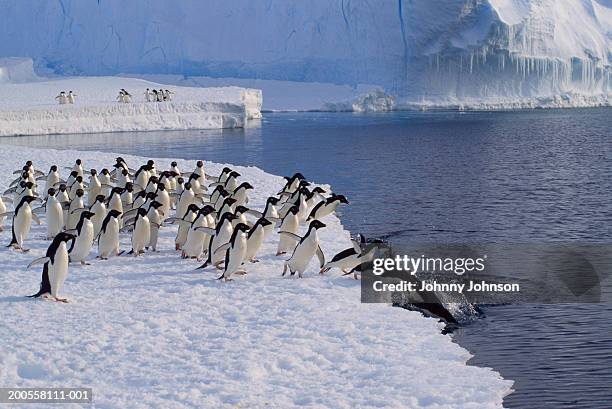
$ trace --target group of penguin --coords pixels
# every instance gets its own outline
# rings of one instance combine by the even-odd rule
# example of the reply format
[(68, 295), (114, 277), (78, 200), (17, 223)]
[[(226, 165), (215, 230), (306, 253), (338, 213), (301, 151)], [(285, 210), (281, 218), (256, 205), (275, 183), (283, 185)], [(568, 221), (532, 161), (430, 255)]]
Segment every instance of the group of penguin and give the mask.
[[(28, 267), (38, 264), (44, 264), (40, 290), (31, 296), (66, 302), (60, 295), (71, 261), (85, 264), (93, 246), (97, 242), (99, 259), (105, 260), (113, 256), (121, 256), (119, 233), (131, 233), (131, 254), (138, 256), (148, 251), (157, 251), (158, 230), (164, 226), (179, 225), (175, 240), (175, 250), (180, 251), (183, 258), (206, 260), (198, 269), (214, 266), (224, 273), (218, 278), (230, 281), (232, 276), (246, 274), (245, 265), (258, 261), (256, 256), (264, 240), (278, 227), (279, 240), (276, 256), (292, 253), (284, 263), (283, 276), (289, 271), (302, 277), (311, 259), (317, 255), (321, 274), (333, 268), (339, 268), (347, 275), (356, 272), (362, 264), (372, 260), (374, 248), (362, 250), (365, 240), (362, 236), (352, 241), (353, 246), (339, 253), (327, 263), (316, 232), (327, 226), (320, 220), (336, 211), (339, 205), (350, 203), (343, 195), (329, 194), (319, 186), (310, 189), (311, 184), (299, 173), (285, 178), (286, 183), (277, 195), (268, 197), (262, 212), (249, 208), (249, 191), (255, 188), (248, 182), (239, 182), (240, 173), (226, 166), (217, 177), (206, 174), (203, 161), (197, 161), (194, 171), (183, 173), (173, 161), (168, 170), (158, 171), (153, 159), (134, 170), (119, 156), (111, 171), (90, 169), (88, 182), (84, 181), (85, 173), (82, 161), (77, 158), (66, 180), (61, 178), (58, 166), (53, 164), (46, 174), (34, 168), (31, 160), (15, 172), (18, 176), (0, 198), (0, 227), (6, 217), (12, 217), (12, 237), (9, 246), (17, 251), (28, 252), (24, 246), (33, 220), (41, 224), (39, 215), (45, 215), (47, 238), (52, 241), (44, 256), (33, 261)], [(298, 234), (299, 227), (305, 223), (308, 227), (303, 237)], [(37, 194), (38, 184), (45, 181), (44, 194)], [(14, 210), (8, 212), (4, 202), (13, 202)], [(33, 208), (34, 202), (40, 202), (41, 206)]]
[[(165, 89), (153, 90), (146, 88), (144, 95), (146, 102), (158, 102), (171, 101), (175, 92)], [(60, 105), (67, 104), (74, 104), (76, 95), (70, 90), (67, 94), (65, 91), (61, 91), (55, 98)], [(132, 96), (126, 89), (120, 89), (116, 100), (121, 103), (132, 103)]]

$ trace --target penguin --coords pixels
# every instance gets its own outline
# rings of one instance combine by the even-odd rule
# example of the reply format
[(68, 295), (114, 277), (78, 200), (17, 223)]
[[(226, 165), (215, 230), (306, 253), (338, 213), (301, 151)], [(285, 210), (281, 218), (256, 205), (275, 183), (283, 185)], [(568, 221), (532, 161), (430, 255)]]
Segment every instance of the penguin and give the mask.
[(310, 193), (306, 195), (306, 203), (309, 215), (315, 206), (326, 199), (324, 195), (327, 192), (322, 188), (317, 185)]
[(77, 175), (83, 177), (84, 175), (84, 170), (83, 166), (82, 161), (81, 159), (76, 159), (75, 162), (74, 166), (70, 169), (73, 171), (77, 172)]
[(133, 228), (131, 243), (132, 243), (132, 249), (129, 254), (134, 254), (135, 257), (138, 257), (139, 255), (144, 253), (145, 247), (149, 244), (150, 240), (150, 222), (147, 216), (147, 210), (143, 208), (139, 208), (137, 212), (136, 220), (134, 221)]
[(282, 195), (287, 193), (291, 194), (297, 190), (301, 181), (305, 180), (304, 176), (300, 173), (295, 173), (293, 176), (289, 177), (284, 177), (286, 181), (286, 183), (282, 190), (277, 194)]
[(85, 187), (83, 181), (83, 177), (79, 175), (75, 178), (75, 182), (71, 185), (68, 194), (69, 198), (72, 200), (75, 198), (77, 190), (82, 190), (84, 193)]
[(127, 169), (119, 168), (117, 173), (116, 180), (116, 186), (119, 187), (125, 187), (127, 184), (132, 182), (131, 178)]
[(149, 241), (146, 246), (147, 250), (150, 246), (153, 252), (157, 252), (157, 243), (158, 239), (159, 229), (163, 220), (164, 215), (160, 208), (163, 206), (160, 202), (154, 200), (154, 201), (150, 203), (149, 208), (147, 213), (147, 217), (149, 221), (150, 230)]
[(68, 102), (67, 97), (65, 91), (61, 91), (55, 98), (59, 103), (61, 105), (65, 104)]
[(236, 206), (235, 209), (234, 214), (236, 218), (233, 223), (234, 228), (237, 224), (241, 223), (246, 224), (250, 226), (251, 225), (247, 219), (246, 214), (251, 210), (244, 206)]
[(91, 169), (90, 172), (89, 183), (87, 192), (88, 194), (88, 206), (92, 206), (96, 202), (97, 198), (101, 193), (102, 185), (97, 175), (97, 169)]
[(66, 243), (70, 240), (74, 240), (75, 235), (65, 232), (60, 232), (53, 240), (46, 252), (46, 256), (35, 260), (28, 265), (29, 268), (34, 265), (44, 263), (41, 282), (39, 291), (35, 294), (28, 297), (35, 298), (41, 297), (61, 302), (68, 302), (67, 298), (60, 298), (59, 294), (62, 290), (64, 282), (67, 277), (68, 273), (69, 258)]
[(191, 188), (190, 183), (184, 183), (184, 189), (179, 198), (178, 201), (176, 212), (177, 215), (185, 214), (190, 204), (195, 204), (195, 194)]
[[(22, 246), (29, 233), (31, 226), (32, 219), (37, 218), (32, 212), (31, 203), (37, 199), (36, 197), (27, 195), (29, 196), (24, 196), (15, 208), (13, 212), (12, 233), (12, 239), (8, 246), (20, 251), (25, 252), (30, 251)], [(4, 213), (5, 217), (8, 213)]]
[[(123, 212), (123, 204), (121, 196), (123, 189), (116, 187), (111, 190), (109, 198), (107, 200), (107, 210), (117, 210), (121, 215)], [(121, 216), (119, 216), (120, 227), (123, 227), (123, 221)]]
[(62, 203), (56, 198), (56, 192), (54, 188), (49, 188), (47, 193), (48, 193), (47, 199), (45, 205), (45, 209), (47, 229), (47, 239), (50, 240), (52, 239), (61, 232), (64, 226), (64, 213)]
[(163, 205), (160, 209), (162, 213), (166, 218), (170, 216), (171, 204), (170, 196), (166, 188), (166, 185), (162, 183), (158, 183), (157, 191), (156, 193), (155, 200), (161, 203)]
[(101, 190), (99, 194), (106, 196), (104, 197), (108, 197), (113, 187), (112, 184), (111, 177), (110, 173), (108, 169), (104, 168), (105, 169), (102, 169), (99, 176), (99, 180), (101, 184)]
[(157, 101), (159, 102), (163, 102), (165, 99), (164, 93), (162, 89), (159, 89), (157, 93)]
[(345, 196), (332, 194), (330, 197), (316, 205), (311, 211), (307, 221), (322, 219), (322, 218), (335, 212), (335, 211), (340, 204), (349, 204), (349, 202)]
[(158, 178), (155, 176), (151, 176), (144, 190), (148, 193), (157, 191), (158, 183)]
[(236, 203), (235, 199), (231, 198), (232, 197), (228, 197), (224, 200), (223, 200), (222, 204), (217, 210), (218, 214), (222, 215), (225, 213), (229, 212), (234, 213), (235, 211), (235, 203)]
[(272, 222), (279, 222), (280, 220), (278, 212), (276, 205), (279, 203), (279, 199), (273, 196), (271, 196), (266, 200), (266, 204), (264, 208), (263, 212), (256, 211), (252, 209), (249, 210), (248, 213), (258, 218), (262, 218), (263, 217)]
[(240, 222), (234, 229), (228, 243), (219, 248), (215, 251), (225, 253), (224, 262), (225, 265), (223, 274), (217, 279), (224, 279), (224, 281), (231, 281), (231, 276), (234, 274), (246, 274), (246, 271), (239, 269), (242, 265), (246, 255), (248, 246), (247, 241), (247, 233), (250, 227)]
[(75, 228), (80, 219), (80, 212), (85, 209), (83, 200), (84, 192), (82, 189), (77, 189), (75, 196), (68, 206), (68, 216), (66, 222), (66, 230), (71, 230)]
[(72, 94), (74, 93), (70, 90), (66, 97), (69, 104), (74, 104), (75, 100), (76, 94)]
[(190, 184), (193, 191), (195, 195), (199, 195), (203, 193), (204, 193), (205, 188), (202, 188), (201, 184), (199, 180), (200, 179), (200, 175), (196, 173), (192, 173), (187, 182)]
[(20, 184), (19, 188), (15, 191), (14, 203), (18, 203), (26, 196), (37, 196), (36, 192), (35, 192), (33, 183), (31, 182), (25, 182), (21, 181)]
[(67, 221), (68, 219), (68, 210), (70, 202), (68, 195), (67, 189), (65, 184), (60, 184), (55, 196), (58, 201), (62, 205), (63, 211), (63, 216), (64, 226)]
[(174, 162), (171, 162), (170, 171), (174, 173), (172, 180), (171, 178), (170, 190), (174, 191), (175, 189), (176, 191), (176, 177), (181, 175), (181, 173), (178, 167), (178, 165), (176, 161), (172, 161)]
[(61, 180), (57, 165), (52, 165), (49, 170), (48, 174), (47, 174), (45, 180), (46, 178), (45, 192), (48, 192), (49, 189), (54, 187), (59, 184)]
[(228, 167), (224, 167), (218, 177), (211, 176), (209, 175), (205, 178), (219, 184), (224, 185), (225, 181), (226, 181), (229, 174), (233, 171), (232, 169)]
[[(299, 226), (299, 220), (298, 216), (299, 208), (296, 206), (292, 206), (282, 220), (279, 231), (279, 233), (286, 232), (293, 234), (297, 234)], [(289, 237), (281, 235), (279, 241), (276, 256), (281, 256), (279, 255), (285, 254), (295, 248), (295, 244), (293, 240)]]
[(94, 237), (97, 237), (101, 229), (103, 223), (106, 218), (107, 214), (107, 208), (105, 203), (105, 199), (104, 195), (98, 195), (95, 200), (93, 204), (89, 207), (89, 211), (95, 214), (90, 219), (93, 225), (94, 229)]
[[(199, 211), (199, 207), (195, 204), (191, 204), (183, 215), (182, 217), (178, 217), (168, 221), (177, 222), (179, 226), (175, 240), (175, 250), (181, 250), (186, 242), (188, 235), (189, 230), (192, 223), (195, 219), (196, 215)], [(177, 211), (177, 215), (179, 214)]]
[(168, 101), (172, 101), (174, 93), (175, 92), (166, 89), (164, 93), (165, 98), (164, 100)]
[(233, 231), (233, 227), (232, 222), (236, 219), (235, 215), (229, 212), (225, 212), (221, 217), (217, 224), (215, 229), (203, 227), (197, 227), (196, 229), (201, 230), (212, 236), (212, 237), (209, 243), (208, 252), (208, 257), (205, 263), (197, 268), (200, 269), (206, 268), (210, 264), (214, 265), (217, 269), (221, 269), (220, 265), (224, 262), (223, 253), (216, 251), (218, 248), (228, 242), (232, 235)]
[(309, 192), (308, 192), (307, 188), (303, 187), (296, 191), (294, 197), (288, 199), (283, 205), (279, 211), (279, 217), (284, 218), (289, 208), (293, 206), (297, 206), (299, 210), (299, 214), (298, 216), (301, 223), (304, 220), (308, 214), (308, 207), (306, 201), (306, 197)]
[(237, 187), (237, 178), (241, 176), (240, 173), (236, 172), (237, 171), (232, 171), (228, 176), (224, 184), (225, 189), (231, 192), (235, 191)]
[(152, 102), (152, 98), (154, 95), (149, 88), (146, 88), (144, 95), (145, 97), (145, 101), (148, 102)]
[(202, 160), (198, 160), (196, 163), (196, 167), (192, 173), (199, 175), (201, 183), (202, 182), (206, 179), (206, 173), (204, 167), (204, 163)]
[(103, 260), (106, 260), (113, 255), (117, 256), (120, 255), (119, 250), (119, 216), (122, 214), (116, 210), (110, 210), (107, 214), (102, 224), (99, 235), (97, 236), (98, 242), (98, 257)]
[(232, 196), (236, 201), (236, 206), (243, 206), (249, 203), (248, 195), (248, 190), (251, 190), (255, 188), (251, 184), (247, 182), (243, 182), (233, 191)]
[(298, 244), (295, 248), (290, 258), (285, 262), (282, 275), (284, 276), (288, 269), (293, 276), (297, 271), (299, 278), (302, 278), (305, 271), (312, 257), (316, 254), (321, 268), (325, 265), (325, 257), (320, 247), (317, 232), (317, 230), (327, 226), (319, 220), (312, 220), (306, 233), (303, 237), (287, 232), (280, 232), (281, 235), (287, 236), (291, 239), (298, 241)]
[(256, 255), (264, 241), (269, 235), (272, 231), (273, 227), (273, 223), (267, 219), (262, 217), (263, 218), (258, 219), (251, 229), (249, 231), (247, 237), (247, 251), (244, 258), (245, 263), (247, 261), (253, 263), (260, 261), (256, 259)]
[(345, 249), (337, 254), (321, 268), (320, 273), (321, 275), (333, 268), (339, 268), (346, 275), (353, 273), (355, 279), (358, 279), (356, 269), (363, 264), (372, 261), (375, 255), (376, 247), (372, 246), (368, 251), (364, 252), (361, 247), (361, 245), (367, 243), (363, 235), (359, 235), (359, 241), (352, 240), (353, 247)]
[(148, 183), (151, 174), (150, 172), (151, 168), (148, 164), (144, 164), (138, 169), (134, 175), (134, 185), (140, 190), (144, 190)]
[(69, 262), (79, 262), (83, 265), (89, 265), (86, 261), (93, 245), (94, 235), (94, 226), (90, 219), (95, 215), (93, 212), (86, 210), (80, 213), (80, 219), (76, 226), (75, 230), (68, 230), (68, 232), (74, 234), (75, 238), (68, 252), (69, 254)]
[(160, 100), (158, 93), (158, 91), (154, 89), (152, 90), (153, 96), (153, 102), (159, 102)]
[(122, 203), (124, 208), (128, 208), (132, 206), (133, 200), (133, 184), (130, 182), (128, 182), (123, 189), (120, 196)]
[(209, 222), (208, 215), (214, 213), (214, 207), (208, 205), (201, 208), (190, 226), (185, 243), (181, 248), (183, 258), (196, 258), (199, 262), (205, 248), (208, 249), (208, 247), (210, 236), (205, 232), (196, 228), (203, 227), (214, 228), (214, 222), (211, 226)]

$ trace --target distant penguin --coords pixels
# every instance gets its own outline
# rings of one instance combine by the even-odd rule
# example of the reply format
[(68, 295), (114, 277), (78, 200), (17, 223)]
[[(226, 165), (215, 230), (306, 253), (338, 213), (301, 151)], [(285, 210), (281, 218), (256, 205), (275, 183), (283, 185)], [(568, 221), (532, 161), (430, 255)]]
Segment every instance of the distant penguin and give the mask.
[(55, 98), (59, 103), (60, 105), (67, 104), (68, 100), (65, 91), (61, 91)]
[(166, 89), (165, 91), (164, 89), (164, 100), (168, 101), (172, 101), (174, 93), (175, 92)]
[(111, 177), (110, 173), (108, 169), (104, 168), (105, 169), (102, 169), (99, 175), (99, 180), (101, 184), (101, 189), (99, 194), (101, 194), (107, 197), (109, 196), (112, 189), (113, 189)]
[(349, 204), (349, 202), (344, 195), (337, 195), (333, 194), (333, 195), (316, 205), (311, 211), (309, 216), (307, 220), (309, 221), (322, 219), (322, 218), (335, 212), (335, 211), (340, 204)]
[(119, 220), (120, 212), (116, 210), (112, 210), (108, 212), (102, 224), (98, 238), (98, 255), (100, 259), (105, 260), (112, 256), (119, 256)]
[(72, 171), (76, 171), (78, 176), (84, 177), (84, 170), (83, 166), (82, 161), (81, 159), (76, 159), (75, 162), (74, 167), (73, 165)]
[[(123, 189), (116, 187), (111, 190), (109, 198), (107, 200), (107, 210), (117, 210), (120, 214), (123, 213), (123, 204), (121, 196)], [(123, 227), (123, 222), (121, 216), (119, 216), (120, 227)]]
[(51, 188), (55, 188), (60, 182), (60, 174), (59, 174), (57, 165), (52, 165), (50, 168), (48, 173), (45, 179), (46, 181), (45, 190), (43, 191), (47, 192)]
[(166, 185), (162, 183), (159, 183), (157, 189), (155, 199), (162, 204), (161, 210), (164, 216), (164, 218), (168, 218), (170, 215), (171, 205), (171, 201), (170, 196), (166, 188)]
[(101, 229), (103, 222), (106, 218), (107, 214), (107, 208), (105, 203), (105, 199), (104, 195), (97, 195), (96, 199), (88, 210), (95, 214), (91, 217), (91, 221), (94, 227), (94, 237), (97, 237)]
[(33, 261), (28, 267), (30, 267), (36, 264), (44, 263), (40, 288), (38, 292), (30, 297), (35, 298), (42, 297), (61, 302), (68, 302), (67, 298), (60, 298), (60, 292), (62, 291), (65, 280), (68, 274), (69, 258), (66, 243), (68, 241), (74, 239), (74, 235), (64, 232), (60, 232), (54, 239), (48, 248), (45, 256)]
[(61, 232), (64, 226), (64, 213), (63, 209), (62, 204), (56, 197), (56, 192), (54, 188), (50, 188), (47, 193), (48, 193), (46, 202), (45, 207), (47, 230), (47, 239), (52, 239)]
[(66, 97), (68, 103), (70, 104), (74, 104), (75, 102), (75, 100), (76, 94), (73, 94), (72, 90), (71, 92), (70, 90)]
[(148, 102), (152, 102), (152, 98), (154, 97), (154, 92), (153, 94), (149, 88), (146, 88), (145, 93), (144, 91), (145, 101)]
[[(286, 232), (293, 234), (297, 234), (299, 227), (299, 220), (298, 216), (299, 208), (296, 206), (292, 206), (282, 220), (279, 230), (279, 233)], [(276, 255), (278, 256), (287, 253), (295, 248), (295, 242), (291, 238), (286, 236), (280, 235), (279, 242)]]
[(63, 210), (63, 216), (64, 226), (67, 221), (68, 219), (68, 211), (70, 203), (70, 200), (68, 196), (67, 188), (65, 184), (60, 184), (55, 196), (58, 201), (62, 206)]
[(7, 208), (2, 197), (0, 197), (0, 232), (4, 231), (4, 221), (6, 217), (3, 214), (7, 213)]
[(157, 252), (157, 244), (159, 232), (160, 227), (164, 219), (163, 211), (161, 211), (162, 203), (154, 201), (149, 205), (149, 209), (147, 213), (147, 217), (149, 220), (150, 232), (149, 241), (146, 246), (147, 248), (151, 248), (153, 252)]
[(247, 243), (247, 233), (250, 227), (240, 222), (234, 229), (228, 243), (220, 247), (215, 251), (224, 253), (224, 273), (218, 278), (226, 281), (230, 281), (233, 274), (246, 274), (246, 271), (240, 269), (247, 253), (248, 244)]
[(79, 175), (79, 176), (76, 177), (75, 181), (70, 187), (70, 189), (68, 193), (70, 199), (72, 200), (76, 197), (76, 192), (79, 190), (85, 191), (85, 186), (83, 182), (83, 177)]
[(157, 91), (157, 101), (159, 102), (163, 102), (164, 100), (164, 93), (162, 89), (161, 89)]
[(13, 212), (12, 233), (12, 239), (8, 246), (24, 252), (30, 251), (22, 246), (29, 233), (31, 226), (32, 218), (35, 217), (32, 212), (31, 203), (38, 199), (33, 196), (24, 196), (15, 208)]
[(257, 253), (264, 241), (267, 237), (272, 232), (273, 228), (273, 223), (265, 218), (261, 218), (257, 220), (257, 221), (249, 231), (247, 237), (247, 251), (245, 256), (244, 261), (249, 261), (253, 263), (259, 262), (256, 258)]
[(134, 222), (131, 241), (132, 243), (132, 249), (130, 253), (136, 257), (144, 253), (145, 247), (149, 244), (150, 240), (150, 224), (149, 220), (147, 216), (147, 210), (143, 208), (139, 208), (137, 212), (136, 220)]
[(317, 232), (317, 230), (327, 226), (318, 220), (315, 220), (310, 223), (307, 233), (303, 237), (287, 232), (280, 232), (281, 235), (288, 236), (292, 239), (298, 242), (290, 258), (285, 262), (282, 276), (285, 276), (288, 268), (293, 276), (296, 272), (301, 279), (312, 257), (316, 254), (321, 269), (325, 264), (325, 257), (320, 247)]
[(102, 186), (97, 174), (97, 169), (91, 169), (90, 172), (89, 182), (87, 190), (88, 198), (88, 205), (91, 206), (94, 204), (97, 199), (97, 196), (101, 194), (101, 190)]
[(80, 212), (80, 218), (75, 229), (76, 232), (68, 231), (76, 236), (69, 250), (69, 262), (79, 262), (84, 265), (88, 264), (86, 260), (90, 252), (93, 245), (94, 235), (94, 228), (90, 218), (95, 215), (93, 212), (87, 210)]

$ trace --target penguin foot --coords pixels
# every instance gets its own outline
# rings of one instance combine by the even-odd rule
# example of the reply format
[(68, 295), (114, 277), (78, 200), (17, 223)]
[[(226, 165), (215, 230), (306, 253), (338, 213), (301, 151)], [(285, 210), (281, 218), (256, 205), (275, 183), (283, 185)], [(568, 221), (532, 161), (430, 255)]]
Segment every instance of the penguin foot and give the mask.
[(250, 262), (253, 263), (257, 263), (261, 260), (255, 259), (251, 259)]
[(92, 265), (90, 263), (83, 261), (81, 261), (81, 265)]
[(56, 302), (69, 303), (69, 300), (66, 298), (53, 297)]
[(244, 270), (240, 270), (238, 271), (237, 271), (233, 274), (240, 275), (247, 275), (247, 272)]
[(280, 252), (280, 251), (276, 253), (276, 256), (280, 256), (281, 255), (286, 254), (286, 252)]

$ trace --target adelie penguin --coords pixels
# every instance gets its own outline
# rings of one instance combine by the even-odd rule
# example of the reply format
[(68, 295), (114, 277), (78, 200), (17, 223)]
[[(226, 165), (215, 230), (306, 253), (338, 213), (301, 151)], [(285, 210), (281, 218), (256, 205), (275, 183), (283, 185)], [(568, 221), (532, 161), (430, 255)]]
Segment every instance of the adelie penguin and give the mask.
[(87, 210), (81, 212), (79, 222), (78, 222), (74, 231), (67, 231), (70, 233), (75, 235), (75, 239), (72, 244), (69, 250), (69, 262), (79, 262), (84, 265), (88, 264), (86, 260), (90, 252), (93, 245), (94, 235), (94, 226), (90, 219), (96, 214)]
[(37, 264), (44, 264), (43, 269), (41, 282), (39, 291), (35, 294), (28, 297), (35, 298), (42, 297), (46, 299), (62, 302), (68, 302), (67, 298), (61, 298), (60, 294), (68, 274), (69, 257), (66, 243), (76, 237), (68, 232), (60, 232), (53, 240), (51, 244), (48, 248), (45, 256), (31, 262), (28, 268)]
[[(299, 210), (298, 206), (292, 206), (282, 220), (280, 227), (279, 234), (283, 232), (290, 233), (294, 235), (297, 234), (299, 227), (299, 221), (298, 214)], [(279, 256), (288, 252), (295, 248), (295, 243), (291, 236), (280, 234), (279, 242), (276, 255)]]
[(122, 214), (116, 210), (110, 210), (107, 214), (102, 224), (99, 235), (97, 236), (98, 242), (98, 257), (103, 260), (107, 260), (111, 256), (120, 256), (119, 247), (119, 216)]
[(200, 269), (206, 268), (210, 264), (214, 265), (217, 269), (221, 269), (220, 265), (224, 262), (223, 253), (215, 251), (220, 247), (229, 241), (233, 232), (233, 227), (232, 223), (237, 217), (233, 214), (229, 212), (225, 212), (221, 217), (217, 224), (215, 229), (200, 227), (196, 228), (197, 230), (201, 230), (212, 236), (208, 249), (208, 257), (205, 263), (197, 268)]
[(240, 222), (234, 229), (232, 234), (228, 243), (218, 248), (215, 252), (223, 253), (225, 254), (224, 261), (225, 265), (223, 274), (218, 278), (227, 281), (231, 281), (231, 276), (234, 274), (246, 274), (246, 270), (240, 270), (246, 255), (248, 246), (247, 233), (250, 227)]
[(33, 196), (24, 196), (18, 204), (13, 212), (4, 213), (3, 215), (6, 216), (12, 213), (13, 217), (12, 228), (12, 238), (10, 244), (6, 247), (10, 247), (25, 252), (30, 251), (22, 246), (29, 233), (31, 226), (32, 219), (38, 220), (38, 217), (32, 212), (31, 203), (38, 199)]
[(138, 208), (137, 215), (133, 225), (134, 227), (132, 233), (132, 250), (127, 254), (132, 254), (136, 257), (145, 252), (145, 247), (149, 244), (150, 240), (150, 222), (147, 216), (147, 210), (143, 208)]
[(349, 202), (344, 195), (336, 195), (334, 194), (328, 198), (324, 201), (316, 205), (312, 210), (307, 220), (308, 221), (322, 219), (322, 218), (335, 212), (335, 211), (340, 204), (349, 204)]
[(359, 240), (352, 240), (353, 247), (345, 249), (337, 254), (320, 269), (320, 274), (323, 274), (333, 268), (339, 268), (346, 275), (353, 273), (355, 279), (358, 279), (357, 270), (360, 266), (373, 260), (375, 254), (376, 248), (375, 246), (371, 246), (366, 252), (363, 251), (361, 246), (366, 244), (366, 241), (363, 235), (359, 235)]
[[(54, 238), (57, 234), (61, 232), (64, 226), (64, 213), (62, 204), (56, 197), (56, 190), (53, 188), (49, 188), (47, 192), (47, 198), (43, 206), (41, 207), (45, 212), (47, 228), (47, 239), (50, 240)], [(32, 210), (36, 213), (38, 209)]]
[(293, 276), (296, 272), (301, 279), (312, 257), (316, 254), (321, 268), (325, 265), (325, 257), (320, 247), (317, 232), (317, 230), (327, 226), (318, 220), (315, 220), (310, 223), (307, 233), (303, 237), (287, 232), (280, 232), (281, 235), (288, 236), (299, 243), (294, 250), (292, 255), (285, 263), (282, 276), (284, 276), (288, 269)]
[(257, 220), (257, 221), (249, 231), (247, 237), (247, 251), (244, 259), (244, 263), (248, 261), (252, 263), (260, 261), (256, 259), (256, 255), (267, 236), (272, 232), (273, 228), (273, 223), (267, 219), (263, 217)]

